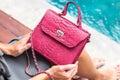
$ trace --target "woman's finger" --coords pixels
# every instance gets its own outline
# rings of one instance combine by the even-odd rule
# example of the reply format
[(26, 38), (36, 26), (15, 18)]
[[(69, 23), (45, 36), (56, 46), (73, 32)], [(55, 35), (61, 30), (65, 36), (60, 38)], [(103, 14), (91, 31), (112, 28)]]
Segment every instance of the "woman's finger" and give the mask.
[(22, 45), (20, 49), (19, 47), (19, 53), (21, 53), (27, 50), (31, 47), (31, 44), (29, 42), (27, 45), (26, 43), (23, 47)]
[(77, 73), (78, 67), (78, 62), (75, 63), (76, 66), (72, 69), (68, 71), (67, 70), (67, 74), (71, 77), (72, 77)]
[(60, 70), (64, 71), (68, 71), (74, 68), (75, 68), (76, 65), (74, 64), (70, 64), (66, 65), (62, 65), (60, 66)]

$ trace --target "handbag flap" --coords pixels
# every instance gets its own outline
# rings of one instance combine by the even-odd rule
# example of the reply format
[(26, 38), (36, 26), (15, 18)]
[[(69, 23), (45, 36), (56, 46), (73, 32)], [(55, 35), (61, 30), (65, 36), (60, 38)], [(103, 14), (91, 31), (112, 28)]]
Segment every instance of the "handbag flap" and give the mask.
[(84, 40), (89, 37), (89, 33), (86, 31), (82, 29), (79, 29), (76, 25), (64, 18), (59, 15), (53, 11), (52, 10), (48, 10), (42, 19), (40, 25), (43, 31), (47, 34), (52, 37), (56, 40), (68, 47), (74, 47), (78, 44)]

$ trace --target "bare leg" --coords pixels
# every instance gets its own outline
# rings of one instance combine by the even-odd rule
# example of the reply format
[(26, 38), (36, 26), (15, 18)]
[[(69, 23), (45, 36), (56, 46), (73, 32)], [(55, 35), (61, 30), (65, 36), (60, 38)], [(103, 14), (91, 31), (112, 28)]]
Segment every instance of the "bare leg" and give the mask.
[[(96, 69), (98, 69), (102, 67), (103, 65), (104, 67), (105, 61), (106, 60), (99, 58), (92, 58), (92, 62), (94, 65)], [(75, 75), (73, 78), (73, 80), (79, 80), (77, 79), (82, 80), (89, 80), (84, 78), (83, 78), (79, 76)]]
[(77, 75), (81, 76), (82, 77), (86, 77), (90, 79), (91, 79), (96, 76), (97, 76), (98, 72), (93, 63), (92, 62), (91, 58), (90, 57), (87, 53), (86, 51), (85, 53), (84, 49), (80, 56), (78, 60), (79, 62), (78, 67), (78, 71)]
[[(81, 76), (82, 77), (88, 78), (90, 80), (115, 80), (118, 78), (115, 76), (119, 75), (118, 77), (120, 78), (120, 73), (115, 73), (117, 72), (112, 73), (114, 72), (110, 69), (105, 70), (103, 71), (99, 71), (97, 70), (92, 62), (92, 61), (89, 55), (84, 51), (83, 51), (80, 56), (78, 61), (79, 61), (78, 67), (78, 71), (77, 75)], [(120, 67), (117, 68), (120, 69)]]
[(99, 69), (101, 67), (105, 64), (105, 60), (101, 58), (92, 58), (92, 63), (94, 64), (95, 68)]

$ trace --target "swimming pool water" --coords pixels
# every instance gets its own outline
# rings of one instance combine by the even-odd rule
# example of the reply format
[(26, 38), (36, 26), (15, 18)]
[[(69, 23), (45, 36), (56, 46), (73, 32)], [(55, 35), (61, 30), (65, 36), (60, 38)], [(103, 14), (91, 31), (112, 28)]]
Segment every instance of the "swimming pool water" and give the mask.
[[(93, 28), (105, 35), (109, 37), (115, 41), (119, 43), (120, 43), (120, 0), (48, 0), (49, 3), (61, 9), (63, 9), (63, 8), (66, 3), (66, 2), (70, 1), (74, 1), (75, 2), (80, 6), (82, 14), (82, 21)], [(71, 5), (68, 10), (69, 12), (72, 16), (77, 17), (77, 10), (74, 5)]]

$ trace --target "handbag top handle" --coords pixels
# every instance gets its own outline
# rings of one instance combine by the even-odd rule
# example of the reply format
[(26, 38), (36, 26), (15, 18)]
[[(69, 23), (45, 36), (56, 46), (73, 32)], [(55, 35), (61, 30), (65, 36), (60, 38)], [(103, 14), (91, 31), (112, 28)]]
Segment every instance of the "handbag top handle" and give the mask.
[(81, 15), (80, 8), (76, 3), (72, 2), (67, 2), (63, 10), (63, 11), (59, 14), (65, 16), (67, 13), (68, 6), (69, 4), (73, 4), (77, 7), (78, 11), (78, 16), (77, 23), (78, 27), (81, 27)]

